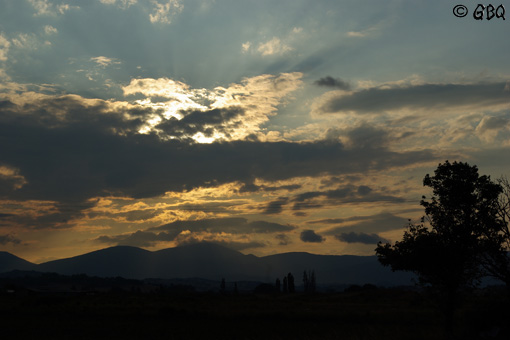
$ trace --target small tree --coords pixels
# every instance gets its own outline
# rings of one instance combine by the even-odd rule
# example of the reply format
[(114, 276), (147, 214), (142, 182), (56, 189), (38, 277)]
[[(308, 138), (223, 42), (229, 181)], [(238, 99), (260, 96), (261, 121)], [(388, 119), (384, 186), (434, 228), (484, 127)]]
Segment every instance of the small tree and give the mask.
[(308, 276), (306, 270), (303, 273), (303, 280), (304, 292), (308, 292), (309, 290), (309, 281)]
[(314, 271), (304, 271), (303, 276), (304, 293), (314, 293), (316, 289), (315, 276), (315, 275)]
[(287, 293), (288, 291), (288, 281), (287, 276), (284, 276), (283, 279), (283, 293)]
[(281, 283), (279, 278), (277, 278), (275, 284), (276, 291), (279, 293), (280, 291), (281, 293)]
[(295, 291), (295, 286), (294, 279), (293, 275), (289, 272), (287, 276), (288, 292), (290, 293), (294, 293)]
[(417, 225), (410, 223), (401, 241), (397, 241), (394, 245), (379, 243), (375, 251), (382, 265), (391, 266), (392, 270), (400, 270), (413, 272), (418, 275), (420, 283), (431, 286), (440, 294), (446, 316), (446, 325), (449, 330), (452, 324), (454, 310), (460, 289), (477, 283), (483, 274), (480, 270), (481, 260), (486, 252), (488, 242), (482, 240), (500, 229), (501, 223), (497, 209), (498, 196), (502, 187), (492, 182), (488, 176), (479, 176), (477, 167), (462, 163), (451, 163), (447, 161), (435, 170), (434, 176), (426, 175), (422, 184), (433, 189), (433, 194), (429, 202), (424, 195), (420, 203), (425, 209), (425, 215), (422, 219), (422, 223)]
[(315, 293), (316, 289), (316, 278), (315, 273), (313, 270), (310, 275), (310, 283), (309, 288), (311, 293)]

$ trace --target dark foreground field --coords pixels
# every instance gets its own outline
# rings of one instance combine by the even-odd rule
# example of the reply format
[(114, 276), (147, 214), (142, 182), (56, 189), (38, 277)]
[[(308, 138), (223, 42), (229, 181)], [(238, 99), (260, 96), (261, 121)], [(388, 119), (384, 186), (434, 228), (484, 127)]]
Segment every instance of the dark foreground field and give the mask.
[[(223, 295), (216, 293), (153, 293), (147, 294), (118, 292), (70, 295), (33, 293), (23, 294), (1, 294), (0, 299), (0, 320), (3, 334), (12, 334), (14, 339), (274, 339), (445, 339), (442, 318), (435, 305), (426, 295), (416, 292), (392, 289), (375, 289), (377, 290), (340, 293), (306, 295), (302, 294), (257, 295), (253, 294)], [(468, 297), (456, 315), (454, 334), (457, 339), (508, 339), (509, 310), (506, 300), (497, 293), (489, 291)]]

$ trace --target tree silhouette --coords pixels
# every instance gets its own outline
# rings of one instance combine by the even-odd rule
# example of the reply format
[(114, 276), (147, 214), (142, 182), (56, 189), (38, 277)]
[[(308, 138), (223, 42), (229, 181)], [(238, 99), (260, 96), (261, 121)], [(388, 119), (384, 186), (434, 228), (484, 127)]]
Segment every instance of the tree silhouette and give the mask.
[(306, 270), (303, 273), (303, 281), (304, 291), (307, 292), (308, 292), (309, 286), (309, 281), (308, 276)]
[(303, 276), (304, 293), (314, 293), (316, 289), (315, 276), (315, 272), (313, 271), (304, 271)]
[(295, 286), (294, 279), (293, 275), (289, 272), (287, 276), (288, 292), (290, 293), (294, 293), (295, 291)]
[(484, 238), (486, 251), (482, 261), (482, 265), (488, 275), (500, 280), (506, 284), (507, 292), (510, 298), (510, 218), (510, 183), (507, 178), (503, 177), (498, 179), (498, 183), (501, 187), (502, 191), (499, 197), (498, 204), (498, 213), (502, 223), (499, 230), (492, 229), (488, 231)]
[(442, 306), (446, 316), (446, 326), (449, 331), (452, 325), (454, 311), (460, 290), (464, 287), (476, 284), (483, 274), (480, 269), (481, 260), (486, 252), (487, 246), (483, 239), (494, 231), (500, 229), (501, 223), (497, 209), (498, 196), (502, 188), (485, 176), (479, 176), (477, 167), (459, 162), (450, 163), (447, 161), (435, 170), (434, 176), (426, 175), (423, 181), (423, 185), (433, 189), (433, 194), (429, 202), (424, 195), (420, 203), (425, 209), (425, 215), (422, 219), (422, 223), (417, 225), (410, 223), (401, 241), (397, 241), (394, 245), (378, 243), (376, 251), (379, 261), (386, 266), (391, 266), (392, 270), (400, 270), (413, 272), (418, 275), (420, 283), (430, 286), (440, 294)]
[(283, 279), (283, 293), (287, 293), (288, 291), (288, 281), (287, 276), (284, 276)]
[(276, 290), (278, 293), (281, 292), (281, 283), (279, 278), (277, 278), (276, 281), (275, 286)]

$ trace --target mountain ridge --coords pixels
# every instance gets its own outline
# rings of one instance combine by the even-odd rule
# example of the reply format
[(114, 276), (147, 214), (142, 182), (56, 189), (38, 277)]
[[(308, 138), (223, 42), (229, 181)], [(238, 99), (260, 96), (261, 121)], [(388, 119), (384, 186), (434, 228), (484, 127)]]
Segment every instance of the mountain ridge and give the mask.
[(130, 246), (115, 246), (68, 258), (50, 261), (39, 264), (33, 264), (7, 252), (0, 252), (0, 273), (12, 270), (35, 270), (43, 272), (53, 272), (65, 275), (83, 274), (102, 277), (123, 277), (129, 279), (157, 278), (162, 279), (187, 278), (197, 277), (214, 280), (224, 278), (229, 281), (257, 281), (274, 283), (276, 279), (292, 273), (299, 282), (304, 270), (315, 270), (318, 282), (326, 284), (362, 284), (369, 283), (386, 286), (411, 284), (412, 274), (399, 272), (395, 273), (380, 264), (375, 256), (337, 255), (323, 255), (304, 252), (290, 252), (259, 257), (250, 254), (246, 255), (238, 251), (215, 244), (206, 242), (152, 251)]

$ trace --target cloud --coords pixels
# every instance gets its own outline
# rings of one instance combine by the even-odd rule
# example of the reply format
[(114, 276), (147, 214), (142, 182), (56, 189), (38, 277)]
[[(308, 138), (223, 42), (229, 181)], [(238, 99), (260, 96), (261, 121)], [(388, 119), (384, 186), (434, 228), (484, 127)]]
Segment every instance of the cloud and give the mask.
[(165, 135), (176, 137), (182, 139), (192, 139), (192, 136), (200, 135), (206, 138), (216, 139), (218, 135), (228, 139), (232, 137), (231, 133), (240, 122), (245, 114), (244, 109), (233, 107), (231, 108), (214, 109), (202, 111), (198, 110), (181, 111), (185, 116), (180, 120), (174, 117), (169, 118), (154, 126), (154, 129), (161, 131)]
[(389, 111), (410, 110), (422, 110), (443, 112), (448, 109), (466, 109), (480, 108), (487, 110), (501, 108), (508, 104), (509, 94), (504, 92), (505, 83), (479, 83), (475, 84), (422, 84), (406, 86), (378, 86), (346, 93), (342, 91), (325, 93), (318, 102), (313, 111), (318, 114), (347, 113), (365, 114), (378, 113)]
[(163, 231), (180, 232), (184, 231), (197, 232), (225, 233), (238, 234), (261, 234), (283, 232), (292, 231), (294, 227), (271, 222), (261, 221), (255, 221), (249, 222), (244, 218), (215, 218), (211, 219), (194, 220), (182, 221), (177, 221), (157, 227), (150, 228), (149, 231)]
[(326, 76), (314, 82), (314, 84), (323, 87), (330, 87), (337, 88), (343, 90), (350, 90), (351, 87), (349, 83), (339, 78), (334, 78), (330, 76)]
[[(264, 43), (260, 43), (257, 48), (257, 50), (262, 56), (281, 55), (293, 50), (291, 47), (283, 43), (279, 38), (275, 37), (272, 38), (272, 39)], [(247, 45), (243, 45), (243, 50), (244, 48)], [(247, 48), (251, 47), (248, 44)]]
[(273, 192), (282, 190), (293, 191), (301, 188), (302, 186), (298, 184), (284, 185), (278, 186), (256, 185), (252, 183), (243, 183), (241, 187), (239, 189), (239, 193), (251, 193), (261, 191), (269, 192)]
[(174, 16), (182, 11), (183, 6), (179, 0), (164, 0), (162, 3), (161, 0), (152, 0), (151, 3), (153, 6), (153, 13), (149, 15), (151, 23), (155, 23), (170, 24)]
[[(398, 153), (380, 149), (372, 152), (368, 150), (361, 156), (354, 150), (346, 150), (341, 143), (321, 142), (298, 143), (286, 142), (265, 143), (240, 141), (206, 144), (190, 144), (172, 140), (164, 141), (154, 134), (142, 135), (136, 133), (153, 111), (137, 106), (119, 105), (97, 100), (86, 100), (73, 96), (45, 97), (40, 100), (20, 106), (9, 103), (3, 104), (0, 128), (6, 147), (1, 148), (0, 155), (5, 163), (16, 167), (29, 183), (16, 193), (19, 197), (58, 200), (81, 199), (114, 193), (134, 197), (152, 197), (169, 192), (238, 181), (248, 183), (257, 178), (269, 181), (283, 180), (297, 177), (344, 173), (391, 168), (430, 160), (432, 155), (428, 151)], [(20, 156), (36, 153), (38, 157)]]
[(269, 202), (263, 212), (265, 214), (280, 214), (282, 211), (282, 207), (287, 204), (289, 200), (285, 197), (282, 197), (275, 201)]
[(376, 244), (379, 242), (388, 243), (389, 241), (385, 239), (374, 233), (368, 234), (361, 232), (358, 233), (354, 232), (350, 232), (348, 233), (342, 233), (338, 235), (335, 235), (335, 238), (340, 241), (350, 243)]
[(315, 231), (311, 230), (306, 230), (302, 232), (301, 231), (300, 238), (303, 242), (314, 243), (320, 243), (324, 241), (325, 240), (322, 236), (315, 233)]
[[(371, 188), (367, 186), (361, 186), (357, 187), (352, 185), (348, 185), (335, 189), (324, 191), (313, 191), (301, 193), (292, 198), (292, 202), (295, 202), (293, 209), (296, 210), (307, 209), (319, 207), (325, 204), (335, 204), (361, 202), (381, 202), (400, 203), (405, 202), (403, 198), (390, 195), (386, 195), (376, 192)], [(325, 198), (327, 201), (315, 201), (316, 198)]]
[(134, 233), (121, 235), (109, 236), (104, 235), (97, 238), (96, 241), (100, 243), (120, 245), (126, 245), (140, 247), (150, 247), (160, 242), (167, 242), (175, 240), (179, 233), (163, 232), (157, 233), (148, 232), (139, 230)]
[[(222, 95), (214, 101), (218, 107), (205, 110), (181, 110), (183, 117), (178, 121), (168, 120), (176, 125), (164, 126), (163, 135), (153, 129), (144, 134), (140, 132), (147, 122), (165, 114), (161, 108), (141, 104), (110, 100), (88, 99), (75, 95), (60, 95), (46, 94), (24, 87), (0, 94), (0, 135), (3, 139), (0, 154), (2, 165), (12, 170), (0, 187), (0, 199), (50, 201), (66, 210), (59, 219), (58, 213), (50, 215), (41, 225), (48, 226), (53, 222), (60, 226), (63, 221), (73, 220), (71, 210), (79, 217), (91, 198), (110, 196), (140, 198), (157, 197), (169, 192), (179, 192), (231, 183), (277, 182), (302, 177), (334, 176), (404, 167), (436, 159), (430, 151), (395, 152), (383, 147), (365, 146), (362, 153), (356, 146), (347, 149), (340, 141), (288, 142), (268, 142), (235, 140), (243, 134), (238, 134), (233, 140), (200, 144), (179, 137), (196, 132), (207, 135), (210, 128), (232, 136), (239, 129), (247, 133), (246, 127), (236, 123), (240, 118), (264, 121), (274, 112), (282, 97), (297, 86), (300, 75), (286, 74), (277, 77), (268, 75), (246, 79), (243, 83), (216, 90)], [(341, 188), (314, 192), (291, 198), (296, 205), (307, 207), (320, 206), (323, 202), (312, 200), (320, 198), (334, 202), (398, 200), (374, 191), (365, 194), (356, 187)], [(162, 90), (157, 83), (133, 82), (130, 91), (160, 94)], [(258, 185), (260, 191), (295, 190), (300, 186)], [(230, 105), (229, 99), (241, 105)]]
[(477, 125), (475, 129), (475, 133), (484, 141), (489, 143), (493, 143), (498, 137), (502, 137), (504, 140), (499, 142), (509, 141), (510, 137), (510, 117), (498, 116), (484, 116)]
[(137, 0), (100, 0), (101, 3), (108, 5), (112, 5), (117, 4), (118, 7), (125, 9), (130, 7), (138, 2)]
[(47, 0), (28, 0), (33, 7), (37, 12), (33, 16), (52, 15), (63, 14), (68, 11), (72, 8), (80, 8), (76, 6), (71, 6), (68, 4), (62, 4), (56, 5)]
[(6, 61), (7, 59), (7, 55), (11, 44), (9, 40), (1, 33), (0, 34), (0, 61)]
[(377, 233), (395, 230), (403, 230), (408, 224), (408, 219), (389, 213), (379, 213), (379, 214), (364, 216), (355, 216), (347, 218), (333, 219), (325, 219), (307, 222), (310, 224), (341, 224), (338, 226), (323, 232), (328, 235), (338, 235), (350, 233), (364, 233), (368, 234)]
[(44, 31), (46, 35), (58, 34), (58, 30), (54, 27), (50, 25), (45, 25), (44, 27)]
[(0, 181), (9, 182), (13, 189), (16, 190), (21, 188), (28, 183), (24, 176), (21, 175), (19, 169), (15, 168), (5, 165), (0, 165)]
[(94, 57), (90, 58), (90, 61), (92, 61), (104, 68), (111, 65), (116, 64), (121, 64), (121, 62), (116, 60), (115, 58), (110, 58), (103, 56), (97, 56), (99, 57)]
[(285, 234), (279, 234), (275, 236), (275, 238), (278, 242), (278, 245), (283, 246), (289, 245), (291, 242), (290, 238)]
[[(231, 84), (228, 88), (218, 87), (212, 90), (202, 89), (192, 89), (185, 83), (166, 78), (153, 79), (149, 78), (141, 79), (132, 79), (129, 85), (123, 87), (124, 96), (144, 95), (150, 98), (136, 101), (141, 105), (159, 112), (143, 129), (145, 134), (164, 125), (162, 138), (192, 139), (199, 142), (208, 143), (221, 139), (232, 140), (240, 140), (260, 134), (261, 125), (267, 122), (270, 116), (275, 115), (278, 106), (284, 97), (298, 88), (301, 84), (302, 73), (284, 73), (277, 76), (269, 75), (264, 75), (243, 79), (240, 84)], [(187, 131), (186, 135), (171, 135), (171, 133), (183, 132), (183, 128)], [(197, 120), (203, 121), (200, 126), (196, 126)]]
[(22, 241), (17, 238), (16, 238), (9, 234), (5, 235), (0, 235), (0, 245), (6, 245), (9, 243), (16, 245), (20, 244), (21, 242)]
[(197, 238), (192, 236), (188, 236), (179, 240), (178, 241), (178, 245), (181, 246), (185, 245), (201, 243), (203, 242), (216, 244), (224, 247), (239, 251), (249, 249), (266, 247), (265, 243), (254, 241), (243, 242), (237, 241), (224, 240), (208, 239)]

